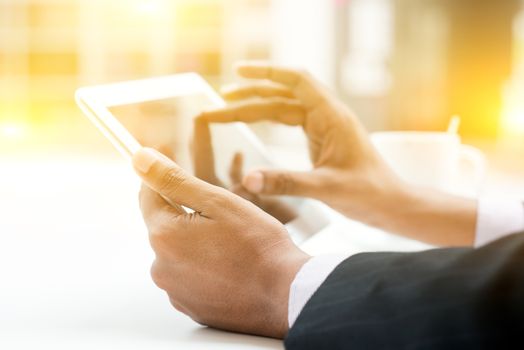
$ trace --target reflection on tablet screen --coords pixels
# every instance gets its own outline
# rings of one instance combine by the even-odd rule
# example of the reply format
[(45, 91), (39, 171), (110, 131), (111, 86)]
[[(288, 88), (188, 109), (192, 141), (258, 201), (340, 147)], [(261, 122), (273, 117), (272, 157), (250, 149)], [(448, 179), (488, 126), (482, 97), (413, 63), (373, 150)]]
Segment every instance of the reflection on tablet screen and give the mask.
[(109, 107), (110, 111), (131, 134), (144, 146), (154, 148), (176, 160), (178, 164), (188, 170), (192, 171), (192, 164), (190, 152), (190, 143), (193, 133), (193, 120), (203, 109), (212, 107), (213, 103), (204, 95), (188, 95), (162, 100), (144, 102), (136, 104)]
[[(191, 149), (191, 143), (194, 136), (194, 118), (205, 109), (216, 107), (215, 103), (203, 94), (198, 94), (175, 97), (163, 100), (148, 101), (127, 105), (112, 106), (108, 108), (113, 115), (137, 140), (141, 145), (156, 149), (173, 159), (183, 168), (194, 173), (194, 167)], [(229, 168), (235, 153), (240, 152), (244, 154), (245, 164), (245, 169), (265, 167), (272, 167), (266, 155), (261, 150), (262, 146), (248, 127), (239, 123), (215, 125), (210, 126), (212, 140), (203, 140), (208, 143), (210, 147), (202, 147), (211, 154), (199, 154), (200, 161), (208, 162), (207, 166), (214, 166), (216, 174), (225, 185), (229, 183)], [(204, 166), (200, 166), (198, 175), (201, 176)], [(202, 141), (202, 136), (198, 136), (199, 141)]]

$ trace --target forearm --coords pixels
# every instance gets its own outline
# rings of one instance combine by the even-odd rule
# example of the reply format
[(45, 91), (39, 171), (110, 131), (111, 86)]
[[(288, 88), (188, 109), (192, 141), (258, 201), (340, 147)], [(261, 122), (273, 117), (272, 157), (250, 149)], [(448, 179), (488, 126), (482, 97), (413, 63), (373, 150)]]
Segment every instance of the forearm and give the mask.
[(477, 218), (477, 200), (465, 198), (425, 188), (402, 185), (384, 197), (377, 200), (376, 206), (377, 210), (367, 218), (368, 223), (387, 231), (435, 245), (456, 246), (470, 246), (474, 244)]

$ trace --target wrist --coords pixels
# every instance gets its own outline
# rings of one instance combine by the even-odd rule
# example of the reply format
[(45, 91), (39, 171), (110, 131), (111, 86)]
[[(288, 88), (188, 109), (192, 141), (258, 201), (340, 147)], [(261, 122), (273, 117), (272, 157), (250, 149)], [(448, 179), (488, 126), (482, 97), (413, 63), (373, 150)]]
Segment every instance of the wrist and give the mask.
[(377, 210), (378, 214), (373, 225), (387, 231), (405, 236), (434, 245), (457, 246), (472, 246), (475, 236), (477, 213), (477, 204), (476, 200), (461, 197), (429, 188), (414, 186), (404, 183), (398, 187), (388, 198), (384, 198), (381, 209)]
[(288, 319), (288, 308), (290, 289), (291, 285), (297, 274), (302, 267), (311, 257), (299, 249), (291, 242), (287, 242), (277, 249), (273, 249), (270, 259), (263, 275), (262, 290), (264, 295), (263, 300), (264, 307), (262, 308), (267, 316), (262, 318), (266, 320), (266, 326), (269, 327), (266, 331), (266, 335), (283, 340), (289, 330)]
[(337, 180), (330, 186), (326, 186), (325, 197), (321, 199), (334, 209), (351, 219), (362, 222), (374, 227), (384, 228), (394, 217), (394, 213), (399, 206), (404, 206), (410, 202), (411, 193), (411, 188), (387, 167), (374, 167), (368, 170), (364, 169), (357, 171), (344, 171), (332, 174), (332, 178)]
[(376, 209), (373, 219), (369, 224), (373, 226), (390, 232), (397, 233), (402, 232), (401, 224), (410, 218), (410, 217), (415, 211), (414, 207), (420, 204), (415, 194), (416, 190), (405, 183), (399, 182), (391, 191), (385, 194), (375, 202)]

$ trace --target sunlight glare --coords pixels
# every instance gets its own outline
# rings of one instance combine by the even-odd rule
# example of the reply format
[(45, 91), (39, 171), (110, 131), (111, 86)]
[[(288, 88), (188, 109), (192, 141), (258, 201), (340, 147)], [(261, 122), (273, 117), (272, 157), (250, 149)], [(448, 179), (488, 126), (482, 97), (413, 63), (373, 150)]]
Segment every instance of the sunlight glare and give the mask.
[(137, 3), (136, 10), (140, 13), (149, 15), (153, 15), (158, 14), (161, 10), (161, 5), (159, 1), (157, 0), (142, 0)]
[(0, 134), (3, 139), (12, 140), (19, 140), (23, 138), (25, 134), (25, 129), (23, 125), (11, 123), (5, 123), (0, 125)]
[(517, 133), (524, 133), (524, 107), (519, 108), (514, 108), (510, 109), (504, 114), (503, 119), (503, 127), (506, 131), (514, 134)]

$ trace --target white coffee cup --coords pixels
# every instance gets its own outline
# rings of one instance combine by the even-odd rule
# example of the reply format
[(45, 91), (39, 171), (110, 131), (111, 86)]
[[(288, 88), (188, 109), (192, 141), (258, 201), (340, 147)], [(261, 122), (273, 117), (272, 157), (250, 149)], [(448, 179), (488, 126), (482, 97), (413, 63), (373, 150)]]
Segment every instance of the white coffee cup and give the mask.
[(474, 196), (479, 193), (485, 175), (485, 158), (481, 151), (471, 146), (461, 144), (461, 139), (457, 134), (445, 132), (400, 131), (398, 132), (380, 132), (370, 135), (373, 143), (383, 157), (397, 174), (412, 184), (439, 189), (459, 194)]

